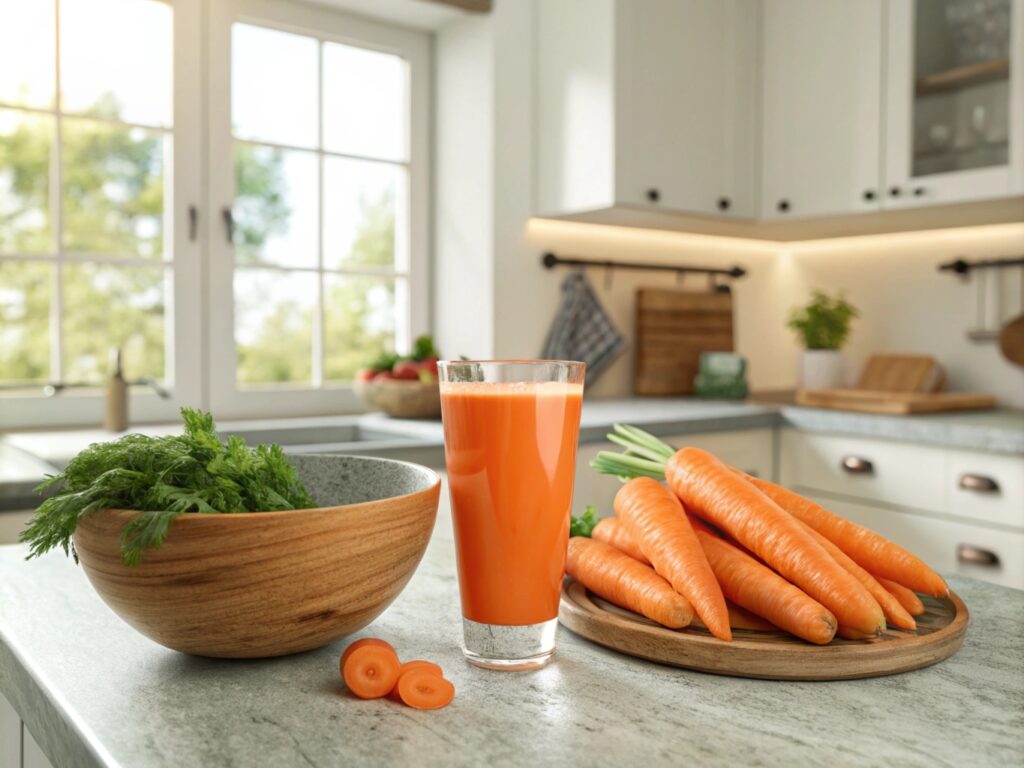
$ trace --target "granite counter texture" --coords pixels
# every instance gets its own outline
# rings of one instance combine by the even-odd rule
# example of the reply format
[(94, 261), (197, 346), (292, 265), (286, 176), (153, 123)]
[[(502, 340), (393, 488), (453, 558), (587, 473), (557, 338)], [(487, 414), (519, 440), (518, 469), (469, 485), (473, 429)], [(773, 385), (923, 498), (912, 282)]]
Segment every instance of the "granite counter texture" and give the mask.
[(122, 623), (94, 594), (82, 571), (58, 553), (26, 564), (22, 547), (0, 547), (0, 687), (56, 766), (204, 767), (231, 766), (597, 766), (652, 765), (748, 766), (876, 765), (976, 767), (1017, 765), (1024, 750), (1024, 593), (963, 578), (950, 579), (973, 613), (966, 641), (956, 656), (933, 667), (893, 677), (829, 683), (789, 683), (720, 677), (661, 666), (611, 652), (561, 629), (556, 660), (542, 671), (519, 673), (489, 672), (466, 665), (459, 650), (460, 619), (449, 513), (443, 503), (428, 553), (409, 585), (392, 606), (361, 634), (389, 638), (404, 657), (437, 659), (457, 688), (457, 698), (448, 709), (421, 713), (388, 701), (359, 701), (346, 694), (336, 668), (345, 640), (302, 655), (263, 661), (217, 661), (186, 656), (155, 645)]

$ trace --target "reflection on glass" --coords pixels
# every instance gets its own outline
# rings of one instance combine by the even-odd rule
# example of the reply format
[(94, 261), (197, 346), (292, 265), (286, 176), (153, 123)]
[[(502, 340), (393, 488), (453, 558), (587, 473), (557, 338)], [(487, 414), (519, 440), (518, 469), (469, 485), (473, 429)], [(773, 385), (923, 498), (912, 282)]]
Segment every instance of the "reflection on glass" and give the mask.
[(315, 148), (317, 143), (318, 109), (318, 42), (312, 38), (244, 24), (234, 24), (232, 38), (232, 121), (235, 137), (301, 147)]
[(234, 242), (237, 262), (250, 264), (262, 262), (290, 266), (316, 266), (318, 249), (318, 156), (311, 152), (284, 150), (235, 142), (236, 195), (233, 211), (235, 225)]
[(35, 0), (29, 1), (4, 0), (0, 5), (0, 103), (41, 108), (52, 108), (55, 80), (55, 56), (54, 51), (56, 36), (53, 2)]
[(108, 255), (160, 258), (163, 254), (164, 177), (165, 155), (172, 140), (162, 133), (80, 119), (66, 119), (62, 128), (62, 164), (63, 242), (67, 251)]
[(41, 262), (0, 262), (0, 382), (7, 384), (16, 383), (44, 382), (51, 379), (49, 367), (50, 344), (49, 317), (53, 279), (53, 265)]
[(234, 283), (235, 311), (235, 338), (237, 350), (237, 381), (242, 384), (285, 383), (309, 383), (311, 379), (313, 317), (317, 303), (317, 277), (315, 273), (244, 268), (235, 270)]
[(398, 56), (335, 43), (325, 43), (323, 52), (324, 84), (324, 147), (327, 151), (393, 160), (404, 160), (407, 156), (408, 71), (405, 61)]
[(1010, 0), (916, 0), (914, 58), (915, 80), (913, 142), (913, 176), (1006, 165), (1008, 161), (1010, 47)]
[(170, 127), (172, 120), (172, 10), (169, 4), (155, 0), (60, 0), (61, 100), (64, 111), (117, 118), (124, 121), (153, 126)]
[(324, 162), (324, 266), (328, 268), (361, 267), (406, 268), (404, 253), (395, 258), (396, 230), (403, 229), (406, 206), (405, 182), (407, 171), (403, 166), (327, 156)]
[(121, 347), (126, 378), (150, 377), (160, 380), (164, 375), (165, 268), (159, 267), (122, 267), (113, 265), (86, 263), (67, 263), (62, 266), (64, 378), (68, 380), (100, 383), (108, 376), (109, 352), (112, 347)]
[(368, 361), (395, 349), (396, 297), (396, 284), (394, 279), (359, 276), (346, 276), (327, 274), (324, 278), (324, 376), (326, 380), (351, 381), (358, 370), (366, 366)]
[(55, 119), (12, 110), (0, 110), (0, 253), (53, 253), (54, 246), (50, 217), (50, 197), (49, 170)]

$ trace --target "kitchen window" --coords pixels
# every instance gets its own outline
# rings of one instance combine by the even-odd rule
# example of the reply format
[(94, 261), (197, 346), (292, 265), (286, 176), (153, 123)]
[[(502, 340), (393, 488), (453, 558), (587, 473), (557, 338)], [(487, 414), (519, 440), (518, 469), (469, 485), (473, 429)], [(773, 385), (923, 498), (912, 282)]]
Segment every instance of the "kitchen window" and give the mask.
[[(325, 413), (359, 406), (348, 384), (357, 368), (384, 349), (402, 348), (427, 322), (426, 239), (428, 40), (427, 36), (299, 3), (264, 0), (49, 0), (0, 6), (0, 425), (98, 422), (110, 348), (121, 347), (127, 378), (162, 384), (173, 395), (166, 401), (142, 386), (132, 388), (132, 419), (171, 419), (180, 405), (204, 405), (222, 418)], [(55, 385), (58, 395), (45, 397), (46, 385)]]

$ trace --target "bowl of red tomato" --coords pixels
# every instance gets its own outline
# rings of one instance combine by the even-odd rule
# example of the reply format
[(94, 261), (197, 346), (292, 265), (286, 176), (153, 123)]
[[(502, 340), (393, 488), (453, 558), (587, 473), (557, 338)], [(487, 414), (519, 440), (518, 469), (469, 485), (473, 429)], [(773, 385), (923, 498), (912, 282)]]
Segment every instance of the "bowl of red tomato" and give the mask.
[(370, 410), (381, 411), (394, 418), (418, 419), (437, 418), (441, 412), (437, 365), (439, 357), (431, 336), (420, 336), (414, 343), (409, 355), (386, 354), (381, 356), (370, 365), (358, 371), (354, 384), (355, 390)]

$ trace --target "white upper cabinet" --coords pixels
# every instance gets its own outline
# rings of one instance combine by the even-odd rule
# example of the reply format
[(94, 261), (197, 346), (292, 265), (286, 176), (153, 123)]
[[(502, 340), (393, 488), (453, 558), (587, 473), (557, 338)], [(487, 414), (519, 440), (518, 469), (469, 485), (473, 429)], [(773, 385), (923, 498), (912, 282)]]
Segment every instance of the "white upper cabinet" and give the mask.
[(889, 0), (887, 30), (885, 200), (886, 208), (961, 202), (1024, 193), (1024, 4), (1024, 0)]
[(883, 0), (857, 0), (853, 2), (823, 2), (819, 0), (764, 0), (762, 38), (761, 218), (803, 217), (879, 210), (880, 204)]
[(643, 0), (545, 0), (537, 4), (537, 92), (538, 210), (541, 215), (561, 215), (621, 206), (695, 213), (751, 217), (755, 214), (754, 193), (757, 4), (751, 0)]

